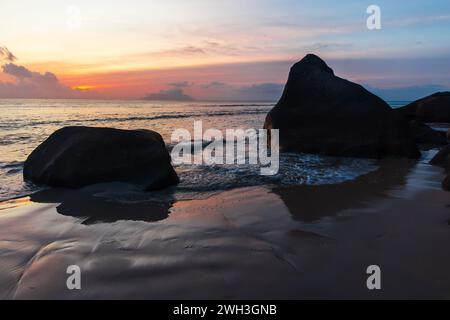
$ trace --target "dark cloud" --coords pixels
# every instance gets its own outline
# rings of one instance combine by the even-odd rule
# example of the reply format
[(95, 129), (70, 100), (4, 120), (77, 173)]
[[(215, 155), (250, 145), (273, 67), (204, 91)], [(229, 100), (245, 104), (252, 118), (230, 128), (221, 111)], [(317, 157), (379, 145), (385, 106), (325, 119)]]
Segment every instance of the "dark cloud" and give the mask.
[(29, 80), (36, 83), (54, 84), (58, 84), (59, 81), (55, 74), (50, 72), (46, 72), (42, 74), (38, 72), (33, 72), (23, 66), (18, 65), (11, 63), (9, 63), (2, 66), (3, 72), (21, 81)]
[(32, 71), (25, 67), (14, 63), (17, 58), (5, 47), (0, 47), (0, 56), (1, 70), (12, 78), (12, 82), (0, 82), (0, 98), (93, 98), (98, 97), (98, 93), (88, 90), (77, 90), (69, 87), (60, 82), (56, 75), (50, 72), (41, 73)]
[(26, 68), (22, 66), (18, 66), (18, 65), (11, 63), (9, 63), (2, 66), (2, 68), (3, 72), (12, 76), (19, 79), (27, 78), (31, 78), (32, 77), (32, 73)]
[(186, 81), (178, 81), (167, 84), (172, 88), (166, 90), (162, 90), (158, 92), (149, 94), (142, 99), (146, 100), (150, 100), (169, 101), (190, 101), (195, 100), (190, 96), (185, 94), (184, 89), (195, 84)]
[(269, 102), (277, 101), (280, 97), (284, 87), (284, 84), (267, 82), (268, 83), (258, 83), (242, 86), (238, 86), (234, 84), (227, 83), (216, 81), (215, 81), (198, 86), (203, 89), (204, 99), (208, 100), (235, 101), (271, 101)]
[(187, 81), (181, 81), (177, 82), (169, 83), (168, 85), (175, 88), (185, 88), (191, 85), (192, 84)]
[(207, 83), (202, 85), (202, 88), (208, 89), (213, 88), (221, 88), (225, 86), (226, 86), (226, 84), (222, 82), (217, 81), (213, 81), (209, 83)]
[(10, 76), (14, 79), (14, 82), (0, 82), (0, 98), (93, 98), (97, 96), (97, 93), (87, 90), (75, 90), (62, 84), (58, 79), (55, 74), (48, 72), (41, 73), (32, 71), (23, 66), (17, 65), (13, 63), (7, 63), (2, 66), (2, 71)]
[(239, 96), (243, 99), (247, 100), (268, 101), (275, 101), (279, 99), (284, 88), (284, 84), (276, 83), (263, 83), (259, 84), (255, 84), (248, 86), (246, 86), (239, 88)]
[(319, 42), (312, 45), (311, 44), (311, 49), (316, 50), (333, 50), (348, 49), (352, 47), (352, 45), (347, 43), (329, 43)]
[(195, 46), (187, 46), (180, 48), (166, 51), (165, 53), (170, 55), (173, 54), (183, 54), (194, 55), (201, 54), (201, 55), (205, 54), (205, 52), (203, 48)]
[(193, 98), (189, 96), (184, 93), (182, 88), (175, 87), (167, 90), (162, 90), (156, 93), (150, 93), (142, 99), (147, 100), (170, 101), (190, 101), (194, 100)]
[(169, 49), (165, 50), (140, 53), (133, 56), (138, 58), (151, 56), (160, 58), (161, 57), (174, 57), (178, 56), (185, 57), (199, 57), (209, 55), (213, 55), (222, 54), (231, 56), (235, 56), (239, 55), (243, 49), (251, 49), (247, 46), (238, 48), (225, 43), (220, 43), (216, 41), (212, 41), (206, 40), (198, 43), (192, 44), (188, 44), (184, 46)]
[(4, 61), (9, 62), (13, 62), (18, 59), (5, 47), (0, 47), (0, 62)]
[[(206, 53), (204, 49), (202, 47), (190, 45), (186, 46), (172, 49), (162, 51), (150, 52), (144, 54), (146, 56), (169, 57), (178, 56), (186, 56), (186, 55), (190, 56), (205, 55)], [(140, 56), (143, 54), (138, 54)]]

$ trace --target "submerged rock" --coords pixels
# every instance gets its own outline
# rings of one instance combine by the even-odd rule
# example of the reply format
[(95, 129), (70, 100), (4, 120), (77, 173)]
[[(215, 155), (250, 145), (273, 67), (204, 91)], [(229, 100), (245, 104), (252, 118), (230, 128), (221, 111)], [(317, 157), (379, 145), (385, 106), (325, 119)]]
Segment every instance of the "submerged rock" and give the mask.
[(282, 96), (277, 104), (267, 115), (264, 127), (268, 129), (280, 129), (280, 145), (282, 150), (341, 156), (350, 156), (374, 158), (380, 158), (388, 156), (395, 156), (415, 158), (421, 156), (410, 130), (408, 122), (399, 114), (395, 112), (381, 99), (359, 85), (335, 76), (333, 70), (320, 58), (310, 53), (291, 68), (288, 80)]
[(415, 101), (403, 107), (397, 109), (397, 111), (408, 119), (413, 120), (413, 119), (418, 120), (425, 122), (437, 122), (450, 123), (450, 92), (438, 92), (431, 95)]
[(96, 183), (118, 181), (135, 183), (147, 190), (160, 189), (178, 183), (179, 179), (171, 164), (171, 158), (159, 133), (149, 130), (124, 130), (109, 128), (100, 128), (76, 126), (59, 129), (51, 135), (30, 154), (24, 165), (24, 179), (40, 184), (45, 184), (51, 186), (76, 188)]

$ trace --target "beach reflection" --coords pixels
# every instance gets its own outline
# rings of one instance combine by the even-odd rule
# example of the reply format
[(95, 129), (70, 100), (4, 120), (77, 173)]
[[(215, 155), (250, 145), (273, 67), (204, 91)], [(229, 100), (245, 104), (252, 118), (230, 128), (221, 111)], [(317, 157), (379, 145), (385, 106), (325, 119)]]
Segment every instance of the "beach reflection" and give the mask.
[(324, 217), (333, 216), (343, 210), (367, 207), (370, 202), (391, 197), (389, 192), (406, 184), (408, 175), (417, 163), (417, 161), (400, 159), (381, 160), (378, 169), (358, 177), (356, 179), (337, 184), (319, 185), (302, 185), (286, 187), (273, 187), (272, 192), (278, 195), (288, 208), (293, 218), (303, 222), (312, 222), (317, 221)]
[(164, 202), (154, 201), (121, 202), (113, 199), (98, 196), (94, 193), (76, 190), (60, 189), (51, 189), (38, 192), (30, 196), (30, 201), (41, 203), (60, 203), (55, 210), (61, 215), (70, 216), (82, 219), (82, 224), (88, 225), (100, 222), (115, 222), (121, 220), (143, 221), (148, 222), (154, 222), (166, 219), (174, 202), (168, 200)]

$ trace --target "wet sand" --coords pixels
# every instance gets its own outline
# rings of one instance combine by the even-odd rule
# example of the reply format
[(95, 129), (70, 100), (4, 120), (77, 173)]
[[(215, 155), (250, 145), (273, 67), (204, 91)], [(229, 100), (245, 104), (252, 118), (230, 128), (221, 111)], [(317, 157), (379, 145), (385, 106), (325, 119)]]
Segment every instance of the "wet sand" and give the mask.
[[(30, 197), (3, 202), (0, 206), (0, 299), (97, 299), (101, 298), (190, 299), (296, 299), (323, 298), (450, 298), (450, 225), (450, 193), (441, 190), (442, 169), (425, 164), (405, 161), (382, 162), (379, 170), (341, 184), (322, 186), (275, 187), (271, 186), (242, 188), (219, 193), (206, 199), (177, 201), (120, 204), (100, 199), (87, 192), (54, 189), (40, 192)], [(366, 267), (373, 264), (381, 266), (382, 290), (371, 291), (366, 288)], [(66, 267), (73, 264), (80, 266), (82, 273), (82, 290), (67, 290), (66, 285)]]

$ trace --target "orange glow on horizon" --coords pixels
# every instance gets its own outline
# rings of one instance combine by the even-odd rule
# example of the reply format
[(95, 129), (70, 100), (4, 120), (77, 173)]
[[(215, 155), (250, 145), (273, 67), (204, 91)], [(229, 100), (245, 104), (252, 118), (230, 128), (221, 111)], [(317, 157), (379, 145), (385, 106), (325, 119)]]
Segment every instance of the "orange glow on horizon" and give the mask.
[(71, 87), (72, 89), (81, 90), (88, 90), (97, 88), (97, 86), (91, 85), (76, 85)]

